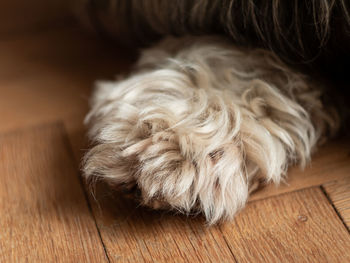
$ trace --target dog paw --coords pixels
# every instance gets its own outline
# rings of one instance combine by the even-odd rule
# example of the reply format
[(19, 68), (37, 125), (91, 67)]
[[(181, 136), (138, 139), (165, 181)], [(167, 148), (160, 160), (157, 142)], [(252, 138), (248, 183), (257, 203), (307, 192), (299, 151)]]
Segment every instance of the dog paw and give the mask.
[(285, 174), (289, 164), (298, 162), (303, 164), (307, 162), (314, 147), (327, 130), (337, 129), (334, 121), (324, 109), (320, 100), (320, 94), (301, 76), (286, 68), (268, 52), (250, 52), (239, 50), (221, 40), (206, 38), (195, 38), (188, 46), (189, 40), (167, 40), (144, 53), (134, 74), (123, 80), (100, 84), (94, 96), (93, 107), (88, 117), (91, 126), (90, 133), (94, 145), (85, 157), (84, 170), (86, 177), (105, 180), (117, 188), (133, 189), (142, 204), (155, 208), (174, 209), (185, 213), (202, 212), (210, 224), (232, 217), (245, 205), (249, 193), (260, 180), (271, 181), (278, 184)]

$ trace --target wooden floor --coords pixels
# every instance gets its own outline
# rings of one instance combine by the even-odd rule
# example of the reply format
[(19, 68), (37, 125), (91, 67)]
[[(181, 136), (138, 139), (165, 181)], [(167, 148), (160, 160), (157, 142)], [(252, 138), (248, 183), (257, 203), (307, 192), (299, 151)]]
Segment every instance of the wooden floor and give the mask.
[(208, 228), (201, 217), (188, 218), (170, 213), (149, 211), (108, 191), (101, 185), (93, 196), (84, 189), (79, 174), (79, 161), (86, 146), (82, 121), (88, 108), (88, 99), (95, 79), (112, 79), (114, 74), (125, 70), (131, 65), (126, 52), (112, 46), (107, 46), (75, 29), (64, 29), (29, 36), (18, 36), (0, 40), (0, 255), (0, 262), (213, 262), (350, 262), (350, 139), (342, 139), (329, 143), (320, 149), (310, 166), (303, 171), (295, 167), (290, 170), (288, 183), (278, 188), (270, 186), (258, 191), (252, 196), (247, 208), (240, 213), (233, 222)]

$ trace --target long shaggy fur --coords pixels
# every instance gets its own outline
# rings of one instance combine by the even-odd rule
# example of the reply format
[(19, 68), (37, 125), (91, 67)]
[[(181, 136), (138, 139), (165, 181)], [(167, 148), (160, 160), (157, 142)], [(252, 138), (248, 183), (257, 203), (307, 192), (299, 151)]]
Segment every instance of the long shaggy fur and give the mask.
[(129, 45), (134, 44), (138, 45), (150, 43), (164, 35), (173, 35), (180, 36), (189, 34), (193, 35), (219, 33), (228, 35), (234, 43), (245, 46), (266, 48), (273, 51), (286, 62), (295, 65), (306, 64), (323, 73), (329, 73), (337, 78), (346, 76), (349, 72), (350, 64), (350, 3), (346, 0), (289, 0), (285, 1), (279, 0), (260, 1), (256, 0), (178, 0), (174, 1), (162, 0), (80, 0), (85, 2), (89, 10), (90, 20), (99, 32), (110, 37), (115, 37)]
[(223, 219), (232, 218), (237, 211), (243, 207), (254, 184), (259, 181), (273, 182), (277, 184), (284, 178), (288, 165), (298, 163), (304, 166), (318, 143), (337, 130), (337, 119), (329, 107), (325, 108), (321, 100), (322, 87), (288, 68), (274, 55), (268, 51), (239, 49), (222, 37), (185, 37), (180, 39), (168, 38), (152, 48), (145, 50), (132, 74), (116, 81), (100, 83), (92, 102), (92, 109), (87, 119), (91, 126), (90, 133), (94, 146), (85, 156), (84, 171), (88, 179), (104, 179), (117, 188), (137, 189), (141, 203), (156, 208), (171, 208), (187, 213), (195, 211), (203, 212), (210, 224)]

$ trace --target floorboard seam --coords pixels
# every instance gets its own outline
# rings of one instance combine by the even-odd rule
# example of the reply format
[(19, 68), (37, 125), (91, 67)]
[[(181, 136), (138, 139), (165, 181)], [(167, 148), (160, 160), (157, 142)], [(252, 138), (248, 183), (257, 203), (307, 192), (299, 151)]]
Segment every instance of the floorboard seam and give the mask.
[(267, 200), (273, 198), (274, 198), (285, 195), (292, 193), (295, 193), (303, 191), (308, 189), (312, 189), (315, 188), (315, 189), (319, 187), (319, 185), (315, 184), (316, 185), (312, 185), (301, 188), (299, 188), (289, 191), (283, 192), (276, 194), (260, 198), (251, 200), (248, 199), (247, 204), (258, 202), (263, 200)]
[(220, 226), (219, 228), (220, 232), (228, 248), (232, 255), (235, 262), (238, 263), (238, 261), (230, 246), (226, 237), (223, 233), (222, 229), (221, 228)]
[[(80, 174), (80, 170), (76, 173), (77, 175), (88, 207), (88, 209), (94, 221), (96, 229), (106, 256), (107, 262), (109, 263), (111, 262), (108, 253), (106, 246), (103, 240), (102, 235), (98, 226), (95, 215), (94, 215), (90, 201), (88, 197), (88, 193), (86, 191), (82, 177)], [(66, 145), (66, 148), (73, 162), (79, 166), (79, 164), (75, 157), (70, 140), (64, 123), (60, 121), (60, 125), (62, 126), (63, 131), (62, 133), (64, 141)]]
[(332, 207), (344, 226), (350, 235), (350, 229), (345, 222), (344, 219), (340, 213), (337, 209), (329, 195), (323, 185), (320, 185), (320, 188), (323, 193)]

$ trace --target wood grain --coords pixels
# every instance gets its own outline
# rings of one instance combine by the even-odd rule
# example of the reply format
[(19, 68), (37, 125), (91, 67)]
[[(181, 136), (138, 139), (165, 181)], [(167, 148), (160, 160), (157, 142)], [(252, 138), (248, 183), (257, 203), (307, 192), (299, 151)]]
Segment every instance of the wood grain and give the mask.
[(324, 184), (323, 187), (330, 199), (332, 203), (342, 218), (343, 222), (347, 225), (348, 231), (350, 228), (350, 172), (347, 177), (341, 180), (329, 182)]
[(111, 262), (233, 262), (234, 258), (229, 249), (220, 231), (217, 227), (207, 228), (202, 218), (189, 218), (171, 213), (152, 211), (139, 207), (131, 200), (123, 199), (109, 191), (105, 186), (99, 186), (95, 194), (95, 201), (93, 201), (93, 208), (97, 221), (109, 258)]
[(247, 207), (236, 219), (233, 223), (229, 223), (222, 226), (222, 231), (232, 252), (235, 256), (238, 262), (350, 262), (350, 237), (346, 229), (323, 193), (319, 187), (314, 187), (274, 197), (252, 202)]
[(106, 262), (106, 256), (93, 219), (86, 202), (74, 165), (71, 154), (67, 148), (67, 142), (62, 125), (52, 124), (9, 133), (10, 134), (0, 136), (0, 226), (0, 262)]
[(350, 140), (347, 138), (340, 138), (336, 140), (328, 142), (325, 145), (321, 146), (312, 159), (311, 163), (303, 170), (297, 166), (289, 168), (286, 182), (278, 186), (270, 184), (253, 193), (249, 200), (256, 200), (273, 196), (276, 196), (280, 194), (314, 186), (319, 186), (327, 182), (337, 180), (341, 180), (348, 177), (350, 173)]

